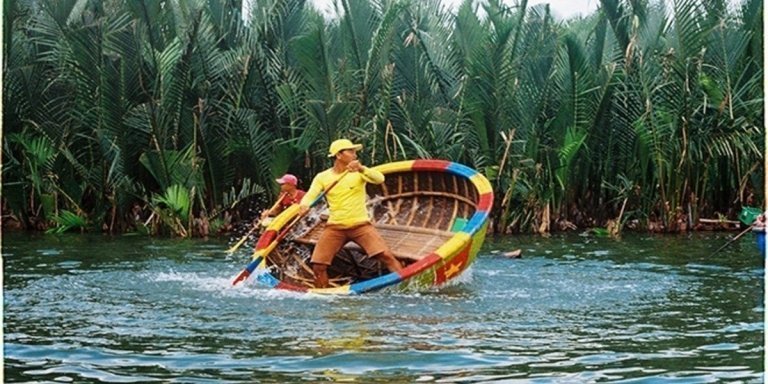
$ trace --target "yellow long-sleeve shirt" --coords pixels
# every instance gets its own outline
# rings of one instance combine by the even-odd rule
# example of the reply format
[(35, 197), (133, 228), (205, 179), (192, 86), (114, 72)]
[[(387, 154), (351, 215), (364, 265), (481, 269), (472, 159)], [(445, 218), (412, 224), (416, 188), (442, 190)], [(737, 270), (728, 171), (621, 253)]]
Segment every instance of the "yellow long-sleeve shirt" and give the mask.
[(380, 172), (366, 167), (361, 172), (348, 172), (342, 175), (334, 172), (333, 168), (321, 172), (314, 178), (309, 189), (302, 199), (300, 205), (309, 206), (317, 197), (337, 180), (340, 180), (331, 190), (326, 193), (325, 197), (328, 202), (330, 214), (327, 224), (335, 224), (344, 227), (351, 227), (366, 222), (370, 220), (365, 204), (366, 200), (365, 183), (380, 184), (384, 182), (385, 176)]

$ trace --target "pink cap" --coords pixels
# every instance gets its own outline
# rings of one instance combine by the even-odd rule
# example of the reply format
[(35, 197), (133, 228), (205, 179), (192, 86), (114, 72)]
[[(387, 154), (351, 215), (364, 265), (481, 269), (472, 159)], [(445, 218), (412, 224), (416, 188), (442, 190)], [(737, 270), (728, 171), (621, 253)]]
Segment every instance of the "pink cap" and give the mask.
[(281, 178), (275, 180), (279, 184), (290, 184), (296, 186), (297, 184), (297, 177), (291, 174), (286, 174), (281, 177)]

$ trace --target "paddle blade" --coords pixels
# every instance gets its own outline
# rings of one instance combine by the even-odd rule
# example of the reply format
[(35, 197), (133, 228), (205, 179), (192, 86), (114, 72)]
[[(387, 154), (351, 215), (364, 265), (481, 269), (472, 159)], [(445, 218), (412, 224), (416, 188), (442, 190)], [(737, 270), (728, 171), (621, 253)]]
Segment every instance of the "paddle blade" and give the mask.
[(261, 257), (256, 257), (253, 261), (249, 263), (243, 271), (242, 270), (233, 281), (232, 284), (234, 286), (240, 282), (246, 280), (250, 275), (256, 268), (261, 261)]
[(244, 269), (244, 270), (240, 272), (234, 280), (233, 279), (232, 286), (238, 285), (237, 284), (240, 282), (245, 280), (250, 276), (250, 272), (246, 269)]

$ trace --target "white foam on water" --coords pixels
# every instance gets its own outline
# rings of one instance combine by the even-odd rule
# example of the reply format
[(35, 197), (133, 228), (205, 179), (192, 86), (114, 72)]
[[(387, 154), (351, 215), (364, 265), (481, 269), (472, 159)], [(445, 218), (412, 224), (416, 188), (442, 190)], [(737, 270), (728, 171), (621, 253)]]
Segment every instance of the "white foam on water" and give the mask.
[(500, 269), (493, 270), (489, 269), (480, 272), (481, 275), (493, 277), (494, 276), (501, 276), (505, 275), (508, 271), (504, 270), (498, 270)]
[(341, 296), (328, 295), (305, 292), (301, 292), (279, 289), (261, 288), (258, 292), (258, 298), (265, 300), (287, 299), (304, 300), (320, 300), (328, 302), (332, 302)]
[[(261, 284), (257, 280), (259, 275), (268, 272), (262, 269), (257, 269), (245, 280), (234, 286), (232, 284), (233, 280), (241, 270), (221, 272), (197, 271), (176, 271), (171, 269), (167, 271), (147, 273), (145, 280), (160, 283), (172, 283), (178, 286), (182, 291), (187, 290), (197, 292), (213, 293), (218, 296), (232, 298), (249, 298), (266, 301), (290, 299), (297, 300), (321, 300), (327, 302), (342, 300), (346, 297), (354, 297), (358, 299), (379, 296), (374, 292), (361, 295), (330, 295), (270, 288)], [(419, 297), (423, 292), (438, 291), (442, 289), (469, 284), (474, 280), (474, 270), (471, 266), (459, 275), (439, 287), (424, 288), (395, 292), (386, 287), (382, 293)]]
[(474, 271), (472, 266), (470, 266), (460, 274), (456, 277), (446, 282), (445, 286), (453, 286), (461, 284), (470, 284), (473, 280)]
[(287, 299), (312, 300), (320, 299), (326, 301), (333, 300), (334, 295), (327, 295), (270, 288), (259, 284), (256, 280), (259, 274), (267, 271), (257, 269), (244, 281), (233, 287), (232, 283), (236, 275), (212, 275), (207, 272), (160, 272), (148, 277), (150, 281), (161, 282), (178, 282), (185, 289), (201, 292), (215, 293), (227, 297), (246, 297), (264, 300)]
[(179, 272), (172, 271), (168, 272), (159, 272), (150, 277), (150, 281), (163, 282), (181, 282), (183, 286), (194, 288), (201, 291), (214, 292), (222, 291), (231, 287), (232, 277), (222, 275), (218, 276), (208, 274), (204, 272)]
[(40, 249), (36, 251), (38, 252), (38, 253), (45, 256), (50, 256), (59, 255), (63, 253), (63, 251), (58, 249)]

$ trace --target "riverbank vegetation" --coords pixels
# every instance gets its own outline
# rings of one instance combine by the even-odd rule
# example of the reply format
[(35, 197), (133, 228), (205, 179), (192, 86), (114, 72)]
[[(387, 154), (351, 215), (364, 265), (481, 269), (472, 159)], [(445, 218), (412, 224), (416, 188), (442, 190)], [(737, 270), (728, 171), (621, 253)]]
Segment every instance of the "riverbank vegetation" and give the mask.
[(299, 175), (305, 188), (315, 173), (329, 165), (325, 151), (332, 140), (343, 136), (364, 144), (363, 161), (368, 164), (415, 158), (440, 158), (464, 163), (486, 174), (494, 188), (493, 230), (499, 233), (552, 231), (603, 226), (616, 234), (624, 228), (658, 231), (679, 231), (697, 228), (700, 218), (735, 217), (742, 205), (763, 202), (763, 0), (746, 0), (734, 6), (724, 0), (600, 0), (598, 11), (581, 19), (555, 20), (546, 5), (531, 6), (521, 0), (512, 5), (495, 0), (462, 2), (456, 9), (447, 9), (437, 0), (337, 0), (339, 16), (327, 19), (303, 0), (255, 0), (245, 18), (240, 0), (5, 0), (3, 46), (3, 225), (32, 229), (162, 233), (183, 236), (210, 234), (257, 215), (243, 206), (258, 210), (277, 194), (273, 179), (287, 171)]

